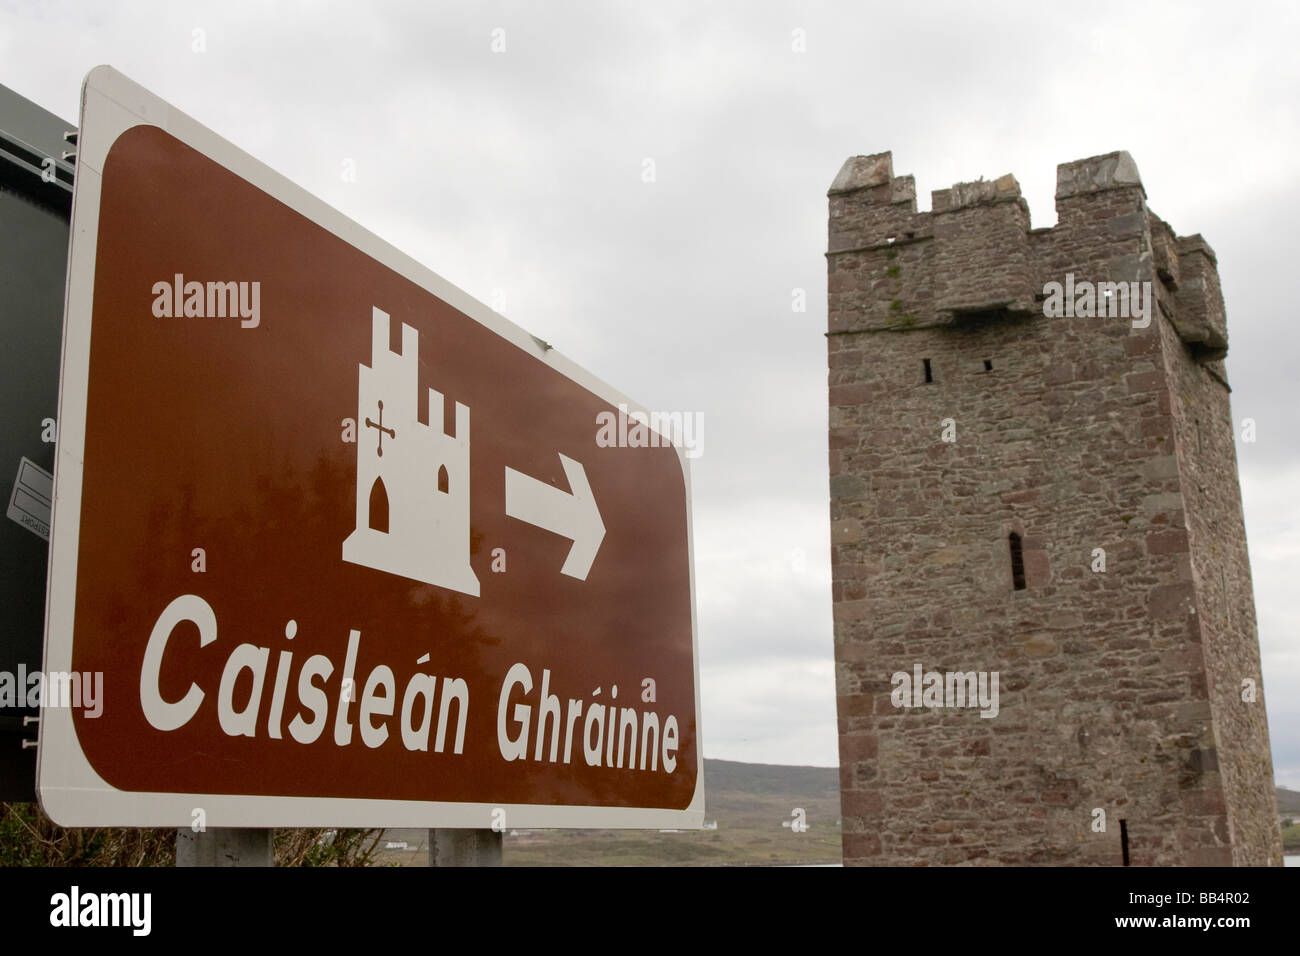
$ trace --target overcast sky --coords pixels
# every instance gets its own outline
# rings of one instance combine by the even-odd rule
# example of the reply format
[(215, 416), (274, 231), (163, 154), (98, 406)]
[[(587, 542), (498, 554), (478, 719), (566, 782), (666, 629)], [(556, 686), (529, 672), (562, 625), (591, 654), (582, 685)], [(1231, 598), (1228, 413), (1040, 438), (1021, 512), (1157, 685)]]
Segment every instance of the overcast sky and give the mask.
[[(1279, 783), (1300, 789), (1296, 581), (1300, 580), (1300, 450), (1294, 425), (1300, 337), (1289, 288), (1300, 202), (1296, 179), (1299, 15), (1292, 4), (1093, 3), (1086, 8), (1040, 3), (516, 3), (0, 2), (0, 82), (75, 123), (82, 77), (99, 62), (115, 67), (650, 408), (704, 415), (703, 455), (692, 463), (705, 755), (766, 763), (836, 764), (826, 450), (826, 191), (846, 156), (892, 150), (897, 174), (915, 173), (921, 209), (934, 188), (1010, 172), (1019, 179), (1036, 227), (1054, 224), (1055, 164), (1124, 148), (1136, 158), (1152, 209), (1182, 234), (1202, 232), (1217, 252), (1229, 319), (1231, 384), (1275, 766)], [(1257, 442), (1239, 442), (1243, 417), (1257, 420)], [(794, 289), (806, 290), (807, 311), (792, 310)]]

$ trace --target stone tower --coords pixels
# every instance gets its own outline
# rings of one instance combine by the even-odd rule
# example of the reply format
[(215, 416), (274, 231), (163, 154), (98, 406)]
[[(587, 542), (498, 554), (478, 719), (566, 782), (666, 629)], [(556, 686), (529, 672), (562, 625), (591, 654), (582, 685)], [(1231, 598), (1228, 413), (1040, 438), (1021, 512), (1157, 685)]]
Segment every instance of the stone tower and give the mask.
[[(1058, 166), (1055, 227), (1030, 230), (1028, 207), (1012, 175), (934, 191), (931, 212), (917, 213), (913, 177), (894, 177), (890, 152), (847, 160), (829, 191), (829, 472), (844, 858), (848, 864), (1281, 864), (1281, 848), (1224, 356), (1228, 343), (1215, 254), (1200, 235), (1181, 237), (1150, 211), (1134, 160), (1122, 151)], [(980, 689), (995, 697), (994, 706), (971, 705)]]

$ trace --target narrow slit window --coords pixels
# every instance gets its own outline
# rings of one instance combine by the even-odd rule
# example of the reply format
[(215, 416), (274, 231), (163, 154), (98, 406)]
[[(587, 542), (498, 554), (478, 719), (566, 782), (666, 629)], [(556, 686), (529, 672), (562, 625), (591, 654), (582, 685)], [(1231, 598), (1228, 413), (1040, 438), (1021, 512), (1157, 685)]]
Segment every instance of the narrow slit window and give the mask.
[(1012, 531), (1009, 536), (1009, 542), (1013, 582), (1013, 589), (1018, 590), (1024, 590), (1026, 585), (1021, 536)]
[(1120, 819), (1120, 830), (1122, 854), (1122, 865), (1126, 867), (1130, 865), (1130, 860), (1128, 834), (1127, 823), (1126, 819)]
[(993, 370), (993, 364), (991, 360), (985, 359), (983, 363), (985, 372), (989, 372)]
[(931, 359), (927, 358), (923, 359), (924, 379), (925, 383), (930, 383), (933, 381), (931, 364)]

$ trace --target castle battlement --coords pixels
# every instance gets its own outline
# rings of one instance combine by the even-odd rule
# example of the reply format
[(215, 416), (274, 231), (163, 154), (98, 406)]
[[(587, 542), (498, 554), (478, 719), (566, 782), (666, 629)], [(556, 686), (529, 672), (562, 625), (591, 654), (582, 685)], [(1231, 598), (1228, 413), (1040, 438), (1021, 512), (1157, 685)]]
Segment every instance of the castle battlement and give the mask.
[(957, 184), (933, 192), (930, 212), (917, 212), (915, 178), (894, 175), (891, 152), (847, 159), (831, 186), (828, 254), (832, 289), (840, 295), (829, 323), (831, 332), (903, 331), (996, 314), (1043, 319), (1044, 287), (1071, 272), (1077, 282), (1150, 282), (1161, 314), (1203, 362), (1217, 362), (1227, 351), (1226, 322), (1214, 253), (1199, 235), (1179, 237), (1146, 207), (1146, 192), (1133, 158), (1123, 151), (1060, 164), (1057, 168), (1057, 226), (1031, 230), (1029, 209), (1014, 175)]

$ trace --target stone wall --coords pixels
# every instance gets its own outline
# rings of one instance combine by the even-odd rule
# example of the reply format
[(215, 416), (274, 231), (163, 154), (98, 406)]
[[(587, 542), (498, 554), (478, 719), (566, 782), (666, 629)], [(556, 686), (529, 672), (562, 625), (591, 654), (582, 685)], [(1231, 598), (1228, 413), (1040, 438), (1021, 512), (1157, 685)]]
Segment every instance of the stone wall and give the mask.
[[(1124, 152), (1059, 166), (1056, 227), (1034, 231), (1013, 176), (934, 192), (931, 213), (917, 213), (912, 177), (895, 177), (889, 153), (848, 160), (830, 191), (829, 291), (830, 476), (834, 613), (845, 863), (1121, 863), (1121, 828), (1134, 865), (1281, 862), (1250, 581), (1222, 357), (1227, 343), (1214, 254), (1199, 236), (1180, 239), (1148, 210), (1136, 165)], [(1077, 282), (1149, 282), (1158, 302), (1146, 324), (1140, 317), (1045, 316), (1044, 286), (1070, 273)], [(976, 707), (896, 707), (894, 673), (998, 672), (998, 714), (984, 718)], [(1024, 589), (1015, 588), (1009, 535), (1020, 538)], [(1257, 701), (1241, 701), (1241, 680), (1255, 679)]]

